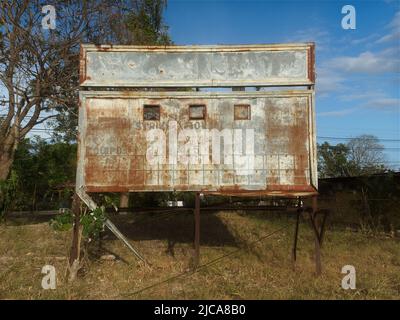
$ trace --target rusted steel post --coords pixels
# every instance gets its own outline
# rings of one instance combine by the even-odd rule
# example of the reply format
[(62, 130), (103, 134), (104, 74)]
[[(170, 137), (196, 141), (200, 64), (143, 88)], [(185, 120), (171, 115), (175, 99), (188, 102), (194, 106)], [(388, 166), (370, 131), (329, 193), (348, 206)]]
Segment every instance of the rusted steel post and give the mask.
[(297, 249), (298, 235), (299, 223), (300, 217), (302, 210), (302, 208), (298, 208), (298, 209), (296, 212), (297, 217), (296, 218), (295, 230), (294, 237), (294, 241), (292, 251), (292, 259), (293, 269), (295, 269), (295, 265), (297, 257)]
[(80, 249), (81, 235), (80, 228), (81, 230), (80, 221), (80, 201), (79, 196), (75, 193), (74, 193), (72, 205), (72, 212), (74, 216), (73, 231), (72, 238), (72, 242), (70, 250), (69, 263), (71, 267), (75, 261), (80, 259)]
[[(320, 275), (322, 271), (321, 260), (320, 244), (320, 240), (318, 234), (314, 232), (315, 236), (315, 253), (316, 273), (318, 275)], [(318, 207), (317, 196), (313, 196), (312, 199), (312, 212), (310, 218), (314, 228), (314, 230), (319, 230), (316, 217), (316, 213), (318, 209)]]
[(194, 229), (194, 255), (193, 264), (194, 268), (197, 268), (199, 264), (200, 260), (200, 193), (196, 193), (195, 196), (195, 201), (194, 220), (195, 224)]
[(325, 232), (326, 221), (328, 217), (329, 211), (330, 210), (323, 209), (325, 210), (321, 210), (324, 215), (321, 225), (321, 227), (319, 235), (319, 242), (321, 249), (322, 247), (324, 234)]

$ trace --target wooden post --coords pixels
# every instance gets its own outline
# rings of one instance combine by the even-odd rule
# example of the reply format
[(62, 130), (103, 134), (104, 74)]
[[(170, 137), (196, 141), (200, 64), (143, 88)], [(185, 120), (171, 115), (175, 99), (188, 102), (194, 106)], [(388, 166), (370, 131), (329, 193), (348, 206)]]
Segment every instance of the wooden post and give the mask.
[(77, 194), (75, 193), (73, 197), (72, 208), (72, 212), (74, 216), (73, 231), (72, 238), (72, 242), (70, 252), (69, 263), (71, 267), (75, 260), (79, 260), (80, 256), (80, 200)]
[(82, 228), (80, 223), (81, 211), (80, 205), (81, 203), (78, 195), (75, 192), (74, 195), (72, 205), (72, 211), (74, 215), (74, 221), (72, 238), (72, 242), (70, 250), (69, 263), (69, 276), (68, 280), (71, 282), (75, 280), (78, 271), (81, 265), (80, 262), (81, 237), (82, 233)]
[(195, 200), (194, 219), (195, 224), (194, 229), (194, 255), (193, 264), (194, 268), (197, 268), (199, 264), (200, 260), (200, 194), (196, 192), (195, 196)]
[[(125, 209), (129, 207), (129, 194), (128, 192), (126, 193), (121, 193), (120, 196), (120, 201), (119, 208), (121, 208)], [(123, 211), (125, 211), (124, 209)]]

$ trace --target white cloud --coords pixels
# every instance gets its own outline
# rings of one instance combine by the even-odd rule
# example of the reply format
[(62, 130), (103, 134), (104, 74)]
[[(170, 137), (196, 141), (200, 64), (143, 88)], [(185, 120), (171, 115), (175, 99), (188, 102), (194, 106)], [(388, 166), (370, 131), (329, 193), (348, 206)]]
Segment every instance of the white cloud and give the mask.
[(396, 98), (392, 98), (386, 97), (384, 98), (379, 98), (368, 101), (365, 105), (366, 108), (383, 109), (389, 111), (400, 111), (400, 99)]
[(362, 38), (347, 40), (346, 38), (345, 42), (350, 41), (350, 44), (354, 45), (365, 44), (365, 43), (367, 44), (369, 43), (378, 37), (379, 37), (379, 35), (375, 33), (373, 34), (372, 34)]
[[(400, 80), (400, 49), (399, 42), (393, 43), (393, 40), (400, 39), (400, 10), (386, 27), (389, 32), (385, 35), (374, 33), (358, 39), (346, 39), (352, 45), (363, 45), (365, 49), (357, 54), (345, 54), (317, 63), (322, 67), (317, 67), (316, 89), (317, 97), (320, 98), (329, 99), (335, 96), (335, 100), (339, 103), (337, 108), (317, 113), (317, 117), (354, 117), (354, 113), (373, 109), (382, 112), (395, 112), (398, 117), (400, 110), (400, 98), (396, 93), (392, 95), (384, 89), (382, 84), (371, 86), (369, 83), (370, 79), (374, 83), (380, 79), (385, 80), (389, 76), (393, 78), (391, 73), (395, 73), (396, 83)], [(370, 49), (370, 45), (373, 45), (374, 50)], [(384, 43), (387, 48), (381, 48)]]
[(400, 112), (400, 98), (394, 98), (383, 96), (379, 93), (374, 97), (374, 93), (364, 95), (360, 94), (355, 96), (355, 98), (361, 98), (359, 99), (365, 98), (369, 100), (364, 103), (360, 104), (356, 107), (349, 108), (345, 109), (328, 111), (324, 112), (318, 112), (316, 116), (323, 117), (342, 117), (364, 109), (374, 109), (382, 111), (391, 112)]
[(393, 19), (389, 24), (389, 27), (393, 28), (398, 29), (400, 28), (400, 11), (397, 11)]
[(359, 109), (357, 108), (351, 108), (347, 109), (341, 110), (322, 112), (320, 112), (316, 115), (318, 116), (325, 117), (341, 117), (354, 112), (355, 111)]
[(400, 39), (400, 31), (395, 31), (393, 32), (388, 34), (380, 38), (375, 42), (377, 43), (386, 43), (391, 41)]
[(354, 93), (355, 91), (353, 87), (349, 94), (347, 93), (340, 96), (339, 97), (341, 101), (348, 101), (367, 100), (381, 98), (385, 97), (385, 93), (381, 91), (365, 91)]
[(381, 89), (367, 90), (360, 88), (352, 88), (348, 90), (343, 94), (339, 96), (339, 100), (348, 103), (355, 103), (361, 108), (370, 108), (382, 110), (387, 111), (391, 111), (400, 112), (400, 98), (397, 96), (391, 96), (386, 92)]
[(370, 108), (388, 111), (400, 111), (400, 101), (399, 97), (392, 97), (388, 95), (388, 94), (381, 90), (375, 90), (371, 91), (367, 90), (362, 91), (362, 89), (360, 88), (355, 92), (353, 88), (348, 94), (344, 94), (338, 97), (341, 101), (354, 103), (355, 102), (362, 108)]
[(345, 79), (336, 72), (332, 70), (325, 68), (317, 68), (316, 83), (316, 90), (318, 94), (324, 95), (330, 92), (337, 91), (341, 89), (343, 89), (343, 84), (342, 84)]
[[(375, 52), (369, 51), (365, 51), (356, 56), (343, 56), (335, 58), (328, 62), (328, 66), (334, 69), (338, 69), (348, 73), (359, 73), (376, 74), (388, 72), (400, 72), (400, 47), (399, 43), (400, 37), (400, 11), (397, 11), (395, 15), (389, 24), (385, 27), (391, 30), (385, 35), (379, 37), (375, 42), (375, 44), (383, 44), (390, 43), (391, 47)], [(361, 44), (369, 41), (376, 37), (375, 32), (369, 36), (362, 38), (352, 40), (351, 44)], [(394, 45), (391, 41), (395, 41)]]
[(357, 56), (354, 57), (350, 56), (344, 56), (335, 58), (328, 62), (328, 64), (331, 68), (338, 69), (348, 73), (360, 73), (375, 74), (389, 72), (400, 72), (400, 48), (389, 48), (376, 53), (368, 51), (363, 52)]
[(330, 41), (330, 37), (328, 32), (327, 31), (316, 28), (307, 28), (309, 29), (299, 30), (295, 32), (293, 36), (286, 41), (291, 42), (315, 42), (316, 44), (316, 50), (322, 51), (323, 50), (327, 48), (327, 45)]
[(379, 39), (375, 42), (379, 44), (399, 40), (400, 38), (400, 11), (397, 11), (395, 15), (391, 22), (386, 26), (392, 30), (389, 33), (379, 38)]

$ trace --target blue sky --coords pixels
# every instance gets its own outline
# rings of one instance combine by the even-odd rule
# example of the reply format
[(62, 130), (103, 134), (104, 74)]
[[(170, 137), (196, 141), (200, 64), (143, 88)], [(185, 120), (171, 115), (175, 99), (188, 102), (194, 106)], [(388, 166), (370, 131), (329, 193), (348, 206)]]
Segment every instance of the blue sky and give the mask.
[[(336, 137), (328, 139), (317, 139), (320, 142), (327, 140), (334, 144), (348, 141), (342, 138), (354, 137), (361, 134), (372, 134), (382, 139), (381, 143), (386, 147), (385, 151), (387, 164), (395, 168), (400, 169), (400, 1), (278, 1), (213, 1), (169, 0), (165, 16), (165, 20), (174, 43), (179, 45), (196, 44), (248, 44), (316, 41), (316, 62), (317, 82), (316, 87), (317, 137)], [(352, 4), (356, 10), (356, 30), (342, 30), (341, 21), (344, 16), (341, 12), (343, 5)]]

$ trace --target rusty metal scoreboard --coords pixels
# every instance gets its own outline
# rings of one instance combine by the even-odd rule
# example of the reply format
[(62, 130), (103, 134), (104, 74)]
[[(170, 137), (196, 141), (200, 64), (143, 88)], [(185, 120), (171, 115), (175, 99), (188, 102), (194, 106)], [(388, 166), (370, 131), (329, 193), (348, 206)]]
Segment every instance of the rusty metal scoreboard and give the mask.
[(79, 150), (77, 176), (77, 189), (92, 192), (192, 191), (224, 195), (311, 196), (317, 194), (317, 176), (314, 85), (315, 81), (313, 42), (304, 44), (221, 46), (175, 46), (159, 47), (137, 46), (105, 46), (83, 45), (81, 49), (80, 70)]

